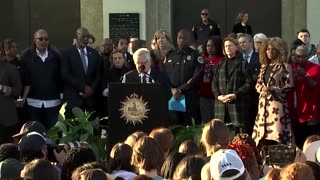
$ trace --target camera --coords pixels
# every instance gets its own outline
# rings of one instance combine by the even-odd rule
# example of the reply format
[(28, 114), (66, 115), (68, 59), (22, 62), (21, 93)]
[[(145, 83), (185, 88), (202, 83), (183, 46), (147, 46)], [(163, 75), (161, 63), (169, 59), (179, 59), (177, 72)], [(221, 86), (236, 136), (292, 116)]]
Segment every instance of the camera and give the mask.
[(56, 150), (57, 153), (61, 153), (59, 152), (64, 151), (66, 152), (71, 149), (74, 148), (81, 146), (79, 145), (81, 144), (77, 141), (73, 141), (65, 144), (70, 147), (67, 149), (65, 149), (65, 145), (64, 144), (60, 144), (58, 145), (53, 142), (51, 142), (47, 144), (48, 160), (51, 162), (57, 162), (56, 158), (54, 154), (54, 150)]
[(288, 164), (293, 163), (295, 158), (296, 152), (296, 146), (292, 145), (293, 146), (287, 145), (270, 145), (272, 146), (267, 146), (263, 147), (263, 157), (267, 165), (268, 164), (274, 166), (284, 167), (285, 166)]

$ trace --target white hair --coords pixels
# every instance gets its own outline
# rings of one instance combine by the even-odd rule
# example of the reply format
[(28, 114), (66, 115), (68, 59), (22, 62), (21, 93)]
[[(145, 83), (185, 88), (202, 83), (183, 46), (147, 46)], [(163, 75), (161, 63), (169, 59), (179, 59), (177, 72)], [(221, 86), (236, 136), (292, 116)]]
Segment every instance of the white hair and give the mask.
[(150, 61), (151, 59), (150, 51), (146, 48), (141, 48), (137, 50), (136, 50), (133, 55), (133, 59), (135, 63), (137, 62), (139, 57), (143, 56), (145, 57), (145, 61)]
[(253, 40), (257, 39), (258, 38), (264, 40), (268, 39), (267, 38), (267, 36), (265, 34), (261, 33), (257, 33), (256, 35), (255, 33)]

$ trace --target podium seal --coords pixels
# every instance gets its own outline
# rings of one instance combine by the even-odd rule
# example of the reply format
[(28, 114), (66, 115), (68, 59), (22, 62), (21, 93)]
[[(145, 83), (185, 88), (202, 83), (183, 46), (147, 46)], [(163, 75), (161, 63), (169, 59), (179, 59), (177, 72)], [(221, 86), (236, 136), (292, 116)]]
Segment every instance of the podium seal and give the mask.
[(126, 97), (121, 103), (121, 108), (118, 110), (121, 112), (121, 116), (120, 118), (124, 119), (126, 122), (126, 124), (133, 124), (134, 126), (137, 124), (143, 124), (143, 120), (147, 118), (148, 118), (148, 111), (149, 113), (150, 109), (148, 109), (148, 102), (143, 99), (143, 96), (140, 96), (140, 97), (136, 94), (134, 93), (129, 96)]

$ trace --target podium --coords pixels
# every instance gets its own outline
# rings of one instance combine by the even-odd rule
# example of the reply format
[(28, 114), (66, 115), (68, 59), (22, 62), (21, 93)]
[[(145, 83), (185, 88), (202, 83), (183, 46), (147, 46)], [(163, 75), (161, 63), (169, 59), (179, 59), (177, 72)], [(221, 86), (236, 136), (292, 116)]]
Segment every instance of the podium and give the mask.
[(114, 144), (118, 142), (123, 142), (127, 137), (129, 135), (137, 131), (142, 131), (149, 134), (151, 130), (158, 127), (166, 127), (168, 119), (168, 104), (163, 91), (160, 84), (156, 83), (109, 83), (109, 97), (108, 101), (109, 105), (108, 110), (108, 148), (110, 151)]

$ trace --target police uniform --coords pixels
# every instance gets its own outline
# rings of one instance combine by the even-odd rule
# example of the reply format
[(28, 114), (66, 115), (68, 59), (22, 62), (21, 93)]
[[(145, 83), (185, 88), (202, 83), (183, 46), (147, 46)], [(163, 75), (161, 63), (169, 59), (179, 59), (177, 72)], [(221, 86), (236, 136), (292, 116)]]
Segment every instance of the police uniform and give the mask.
[(201, 20), (200, 24), (197, 25), (193, 27), (192, 32), (193, 30), (193, 35), (198, 44), (198, 45), (202, 45), (209, 37), (214, 36), (220, 36), (221, 34), (220, 26), (214, 21), (210, 19), (209, 18), (208, 23), (206, 26)]
[(199, 81), (199, 76), (201, 72), (202, 68), (203, 60), (201, 56), (199, 56), (198, 52), (188, 47), (183, 50), (173, 50), (169, 51), (163, 63), (162, 68), (163, 72), (167, 75), (171, 88), (178, 88), (185, 97), (186, 99), (186, 110), (187, 112), (182, 115), (181, 113), (171, 120), (172, 123), (186, 124), (190, 124), (192, 116), (197, 122), (201, 122), (199, 104), (199, 97), (197, 93)]

